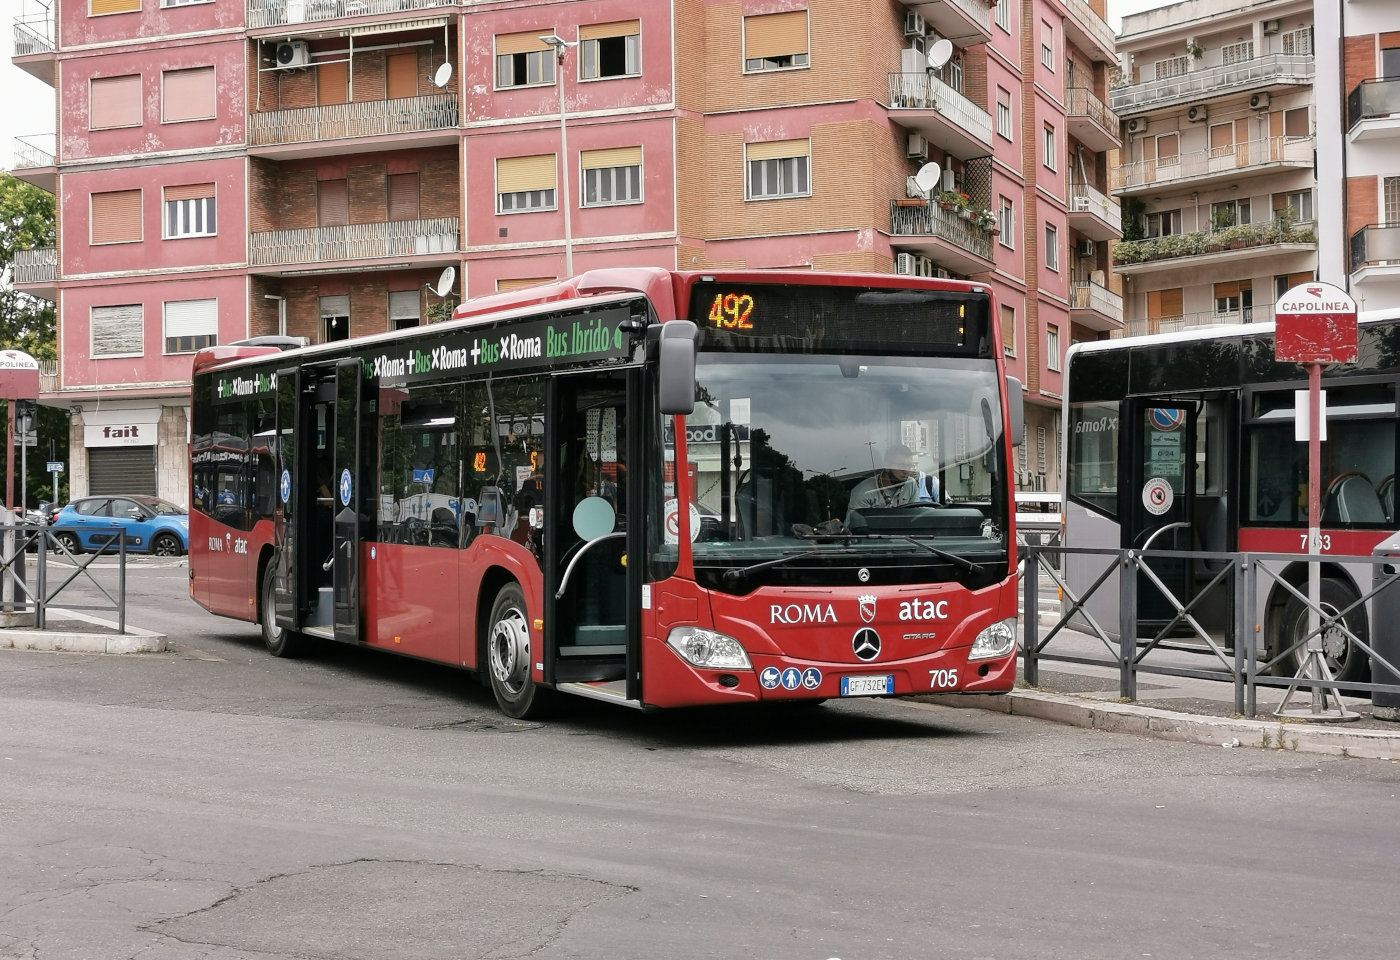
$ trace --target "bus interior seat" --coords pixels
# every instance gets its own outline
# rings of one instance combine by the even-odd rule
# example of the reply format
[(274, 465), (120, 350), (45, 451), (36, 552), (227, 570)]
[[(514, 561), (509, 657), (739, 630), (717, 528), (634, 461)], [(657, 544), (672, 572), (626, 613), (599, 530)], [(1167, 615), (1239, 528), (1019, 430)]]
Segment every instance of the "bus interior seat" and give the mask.
[(1386, 514), (1379, 496), (1366, 475), (1356, 471), (1348, 471), (1337, 476), (1328, 487), (1323, 503), (1322, 520), (1324, 524), (1379, 524), (1385, 522)]

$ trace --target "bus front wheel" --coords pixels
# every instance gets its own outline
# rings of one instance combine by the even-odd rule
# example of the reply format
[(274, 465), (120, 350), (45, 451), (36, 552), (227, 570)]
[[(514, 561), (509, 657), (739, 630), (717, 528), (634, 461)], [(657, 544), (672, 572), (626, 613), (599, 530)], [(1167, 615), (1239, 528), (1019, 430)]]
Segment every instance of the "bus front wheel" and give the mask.
[[(1350, 640), (1338, 625), (1322, 629), (1323, 656), (1334, 681), (1363, 682), (1370, 680), (1369, 655)], [(1298, 644), (1281, 665), (1291, 675), (1296, 676), (1306, 655), (1305, 643), (1301, 640), (1308, 635), (1308, 606), (1290, 594), (1282, 614), (1276, 651), (1281, 651)], [(1323, 578), (1319, 585), (1319, 606), (1324, 618), (1334, 618), (1360, 598), (1349, 584), (1334, 578)], [(1369, 644), (1369, 630), (1364, 608), (1357, 607), (1340, 620), (1349, 632)], [(1306, 593), (1307, 586), (1305, 582), (1299, 585), (1300, 592)]]
[(270, 653), (275, 657), (289, 658), (298, 656), (305, 650), (306, 638), (302, 635), (277, 624), (276, 617), (274, 581), (274, 562), (269, 562), (263, 572), (260, 587), (259, 620), (264, 643)]
[(547, 692), (540, 689), (533, 679), (531, 671), (529, 627), (524, 595), (518, 584), (509, 583), (499, 591), (492, 606), (487, 637), (487, 667), (492, 690), (499, 707), (504, 714), (515, 719), (527, 719), (541, 714), (546, 706)]

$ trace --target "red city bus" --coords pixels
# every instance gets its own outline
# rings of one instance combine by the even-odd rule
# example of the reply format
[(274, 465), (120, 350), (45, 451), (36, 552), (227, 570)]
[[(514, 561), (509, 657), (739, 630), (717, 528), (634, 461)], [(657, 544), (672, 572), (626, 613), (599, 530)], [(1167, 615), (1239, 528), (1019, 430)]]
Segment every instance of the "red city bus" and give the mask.
[(195, 358), (192, 392), (192, 489), (205, 490), (217, 478), (236, 498), (195, 496), (189, 562), (191, 596), (214, 613), (260, 623), (269, 651), (284, 657), (323, 637), (476, 670), (510, 717), (534, 716), (561, 692), (645, 707), (950, 692), (1005, 693), (1014, 684), (1017, 587), (1010, 455), (1022, 431), (1020, 385), (1003, 374), (992, 293), (981, 284), (890, 276), (767, 271), (687, 273), (641, 268), (595, 271), (561, 282), (465, 302), (446, 323), (296, 349), (237, 344), (203, 350)]

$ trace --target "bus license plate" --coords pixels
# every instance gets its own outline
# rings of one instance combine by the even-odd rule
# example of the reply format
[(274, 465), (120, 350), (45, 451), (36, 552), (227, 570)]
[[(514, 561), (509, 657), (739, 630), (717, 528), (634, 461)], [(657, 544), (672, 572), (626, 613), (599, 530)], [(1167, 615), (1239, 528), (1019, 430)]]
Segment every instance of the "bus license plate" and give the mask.
[(840, 696), (857, 696), (880, 695), (893, 693), (894, 685), (894, 678), (891, 674), (881, 676), (861, 676), (841, 677)]

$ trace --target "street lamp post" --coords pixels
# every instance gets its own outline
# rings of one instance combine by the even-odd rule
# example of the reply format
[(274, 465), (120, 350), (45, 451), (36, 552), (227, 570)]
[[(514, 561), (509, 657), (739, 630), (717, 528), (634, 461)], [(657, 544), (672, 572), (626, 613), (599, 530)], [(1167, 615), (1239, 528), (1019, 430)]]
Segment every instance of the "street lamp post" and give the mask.
[(571, 222), (571, 202), (570, 197), (568, 155), (563, 66), (567, 49), (576, 45), (577, 41), (567, 41), (555, 34), (538, 38), (554, 50), (556, 57), (556, 76), (559, 94), (559, 102), (561, 149), (559, 168), (559, 177), (563, 207), (564, 239), (564, 273), (566, 277), (573, 277)]

